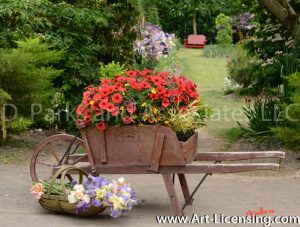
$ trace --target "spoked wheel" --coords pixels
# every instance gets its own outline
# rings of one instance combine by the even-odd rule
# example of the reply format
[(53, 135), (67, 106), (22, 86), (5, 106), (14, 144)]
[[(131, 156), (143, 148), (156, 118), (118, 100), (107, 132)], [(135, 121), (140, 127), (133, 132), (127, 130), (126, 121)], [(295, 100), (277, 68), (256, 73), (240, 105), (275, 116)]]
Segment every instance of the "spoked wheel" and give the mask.
[(71, 135), (65, 134), (58, 134), (60, 135), (55, 135), (48, 138), (39, 144), (34, 151), (32, 155), (31, 161), (30, 168), (31, 177), (34, 182), (38, 182), (42, 180), (49, 180), (52, 174), (53, 167), (58, 167), (64, 165), (73, 165), (86, 159), (87, 157), (84, 148), (84, 143), (82, 139)]

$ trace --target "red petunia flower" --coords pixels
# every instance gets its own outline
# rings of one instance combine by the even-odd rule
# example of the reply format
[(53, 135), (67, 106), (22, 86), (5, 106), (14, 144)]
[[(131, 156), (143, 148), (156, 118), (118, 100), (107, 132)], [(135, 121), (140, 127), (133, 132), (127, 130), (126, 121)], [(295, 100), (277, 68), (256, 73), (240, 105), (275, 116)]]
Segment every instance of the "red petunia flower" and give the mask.
[(106, 127), (104, 122), (100, 122), (96, 124), (96, 126), (99, 130), (103, 132), (104, 131)]
[(77, 108), (76, 110), (76, 114), (79, 115), (83, 114), (85, 109), (84, 108), (81, 103)]
[(162, 104), (162, 106), (166, 108), (167, 107), (172, 103), (168, 100), (170, 99), (163, 99)]
[(95, 114), (96, 116), (100, 116), (102, 113), (102, 111), (100, 109), (96, 109), (98, 110), (95, 110)]
[(101, 100), (100, 104), (99, 105), (100, 108), (104, 110), (107, 110), (108, 102), (107, 100)]
[(118, 93), (114, 94), (112, 97), (112, 101), (117, 104), (121, 103), (123, 101), (123, 97)]
[(91, 92), (89, 91), (87, 91), (83, 93), (83, 95), (84, 99), (89, 98), (91, 94)]
[(126, 116), (124, 117), (123, 118), (123, 123), (125, 124), (129, 124), (133, 121), (132, 117)]
[(162, 86), (158, 86), (156, 89), (159, 95), (160, 95), (164, 96), (166, 93), (166, 89)]
[(118, 107), (115, 107), (115, 109), (112, 113), (111, 111), (112, 116), (116, 116), (119, 115), (120, 111)]
[(135, 89), (140, 91), (141, 89), (142, 91), (142, 86), (134, 81), (130, 83), (130, 86)]
[(104, 97), (105, 97), (109, 95), (111, 93), (107, 90), (109, 89), (101, 89), (100, 92), (103, 98)]
[(148, 89), (146, 88), (151, 88), (151, 87), (150, 83), (145, 80), (144, 80), (139, 84), (143, 87), (141, 88)]
[(153, 100), (157, 100), (159, 97), (159, 96), (160, 95), (151, 93), (149, 97)]
[(121, 76), (119, 78), (118, 76), (116, 80), (121, 83), (125, 82), (126, 81), (125, 77)]
[(108, 103), (107, 105), (107, 109), (106, 110), (112, 113), (113, 112), (114, 112), (116, 108), (112, 103)]
[(131, 77), (136, 77), (137, 76), (137, 72), (132, 70), (130, 70), (125, 73)]
[(126, 108), (129, 113), (133, 114), (136, 110), (136, 105), (132, 103), (130, 103), (126, 105)]

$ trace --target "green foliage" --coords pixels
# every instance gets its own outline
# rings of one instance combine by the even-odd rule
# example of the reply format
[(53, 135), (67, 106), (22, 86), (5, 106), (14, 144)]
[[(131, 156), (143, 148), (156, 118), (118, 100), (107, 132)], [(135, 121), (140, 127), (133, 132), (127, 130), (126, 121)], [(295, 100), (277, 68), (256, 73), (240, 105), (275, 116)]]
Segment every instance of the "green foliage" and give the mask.
[(244, 130), (239, 127), (235, 127), (237, 128), (231, 128), (225, 131), (224, 135), (223, 135), (225, 139), (226, 139), (231, 143), (238, 141), (243, 135), (244, 134)]
[(299, 142), (300, 136), (300, 73), (298, 72), (293, 74), (288, 77), (288, 81), (289, 85), (293, 91), (294, 92), (291, 92), (290, 100), (289, 104), (285, 104), (282, 113), (282, 117), (283, 115), (287, 123), (282, 127), (273, 129), (278, 135), (278, 136), (284, 143), (286, 147), (295, 150), (299, 150), (300, 148)]
[(180, 44), (178, 40), (175, 40), (175, 44), (174, 48), (172, 48), (169, 52), (169, 53), (166, 57), (162, 57), (159, 59), (155, 68), (155, 71), (160, 72), (158, 71), (163, 71), (176, 72), (177, 68), (177, 56), (180, 46)]
[(223, 13), (221, 13), (217, 16), (215, 24), (216, 23), (217, 34), (216, 39), (218, 45), (224, 46), (228, 46), (232, 45), (233, 40), (232, 37), (232, 31), (231, 18)]
[(224, 46), (222, 45), (211, 44), (206, 46), (203, 51), (203, 55), (207, 57), (227, 57), (231, 56), (235, 49), (233, 45)]
[(300, 138), (299, 127), (298, 129), (286, 127), (276, 127), (278, 128), (274, 128), (273, 131), (283, 143), (285, 147), (291, 150), (298, 151), (300, 150), (300, 145), (299, 140), (300, 142)]
[(114, 78), (116, 74), (117, 75), (121, 75), (124, 74), (127, 69), (126, 68), (124, 64), (122, 66), (119, 62), (115, 63), (113, 60), (112, 62), (106, 65), (101, 65), (100, 70), (100, 78)]
[(0, 88), (0, 122), (2, 134), (2, 139), (5, 140), (7, 135), (6, 116), (5, 118), (5, 108), (4, 103), (5, 105), (8, 100), (11, 100), (11, 97), (7, 92)]
[(234, 80), (237, 83), (241, 85), (245, 88), (246, 88), (252, 84), (255, 71), (258, 70), (258, 69), (260, 65), (257, 56), (251, 56), (249, 55), (247, 50), (243, 48), (242, 44), (238, 44), (235, 49), (233, 53), (231, 58), (228, 61), (227, 68), (229, 73), (230, 79)]
[(8, 125), (8, 130), (13, 133), (19, 133), (28, 129), (33, 123), (31, 120), (23, 117), (19, 117), (14, 120), (9, 122)]
[(1, 69), (0, 76), (0, 87), (4, 88), (11, 95), (12, 99), (11, 103), (16, 105), (19, 113), (24, 114), (26, 116), (30, 116), (30, 105), (33, 103), (37, 103), (48, 104), (47, 99), (48, 100), (53, 91), (51, 81), (61, 73), (61, 71), (54, 69), (51, 65), (54, 63), (59, 62), (64, 52), (60, 51), (50, 50), (51, 46), (45, 43), (40, 43), (40, 39), (36, 38), (34, 39), (29, 39), (25, 41), (17, 41), (18, 48), (12, 49), (0, 49), (0, 65)]
[(168, 121), (170, 125), (170, 126), (175, 132), (180, 133), (188, 134), (193, 132), (195, 129), (204, 125), (207, 119), (210, 114), (210, 109), (205, 105), (203, 101), (193, 101), (187, 108), (187, 110), (183, 111), (179, 111), (179, 113), (177, 109), (171, 109), (168, 117)]
[(233, 16), (245, 11), (245, 7), (241, 4), (245, 1), (235, 0), (212, 1), (210, 0), (193, 1), (179, 0), (157, 0), (157, 7), (159, 12), (160, 22), (164, 30), (169, 32), (174, 33), (183, 40), (190, 34), (193, 34), (192, 20), (194, 12), (196, 12), (197, 18), (197, 30), (199, 34), (205, 34), (209, 40), (213, 40), (215, 35), (214, 32), (215, 18), (222, 12), (228, 15)]
[(243, 126), (239, 121), (238, 124), (244, 132), (245, 135), (250, 136), (273, 136), (274, 134), (272, 128), (277, 127), (283, 124), (283, 120), (280, 116), (281, 110), (281, 101), (278, 97), (264, 96), (258, 96), (254, 101), (253, 106), (249, 100), (246, 104), (246, 107), (243, 107), (244, 112), (248, 120), (247, 126)]
[(139, 0), (113, 0), (95, 1), (87, 0), (83, 1), (37, 0), (21, 0), (17, 1), (13, 0), (6, 0), (1, 4), (0, 13), (0, 46), (7, 48), (16, 46), (15, 40), (23, 39), (32, 36), (39, 35), (43, 41), (49, 43), (56, 49), (65, 50), (62, 60), (54, 66), (57, 69), (64, 69), (63, 73), (54, 80), (54, 85), (65, 93), (65, 98), (71, 104), (71, 108), (79, 103), (81, 91), (88, 85), (98, 81), (99, 62), (106, 64), (113, 61), (117, 61), (123, 64), (131, 64), (133, 60), (133, 42), (136, 38), (138, 33), (138, 25), (140, 21), (141, 7)]
[(4, 104), (9, 100), (11, 100), (11, 96), (4, 90), (0, 88), (0, 106), (1, 108), (3, 104)]
[(142, 5), (144, 17), (146, 22), (148, 22), (152, 24), (156, 24), (159, 25), (159, 14), (156, 2), (156, 0), (142, 0)]
[(171, 109), (169, 113), (168, 121), (172, 130), (173, 130), (178, 133), (182, 133), (186, 134), (193, 133), (196, 128), (202, 126), (200, 125), (204, 125), (204, 123), (199, 114), (197, 110), (197, 106), (195, 106), (189, 105), (187, 111), (179, 111), (175, 109)]

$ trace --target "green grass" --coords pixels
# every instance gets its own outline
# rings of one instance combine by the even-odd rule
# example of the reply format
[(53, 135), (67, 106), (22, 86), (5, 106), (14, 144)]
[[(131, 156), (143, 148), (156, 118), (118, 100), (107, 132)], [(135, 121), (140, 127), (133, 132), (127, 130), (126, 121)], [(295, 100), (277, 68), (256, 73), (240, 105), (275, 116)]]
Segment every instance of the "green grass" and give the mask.
[[(178, 56), (179, 64), (184, 65), (184, 70), (183, 74), (193, 81), (197, 84), (200, 95), (214, 112), (209, 121), (206, 129), (217, 135), (224, 137), (224, 135), (232, 128), (237, 127), (236, 120), (244, 120), (242, 106), (244, 103), (243, 98), (224, 95), (224, 80), (227, 75), (226, 62), (226, 58), (212, 58), (204, 57), (203, 50), (195, 49), (187, 49), (183, 48), (179, 51)], [(234, 114), (235, 118), (232, 117)]]

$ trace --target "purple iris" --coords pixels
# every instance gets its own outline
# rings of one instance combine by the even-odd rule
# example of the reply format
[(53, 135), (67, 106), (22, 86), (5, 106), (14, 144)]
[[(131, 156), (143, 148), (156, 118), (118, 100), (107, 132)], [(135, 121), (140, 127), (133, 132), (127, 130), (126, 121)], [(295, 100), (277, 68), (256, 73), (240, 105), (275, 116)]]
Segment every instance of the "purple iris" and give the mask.
[(120, 210), (115, 210), (111, 209), (111, 216), (114, 218), (118, 218), (122, 213), (122, 211)]
[(94, 206), (98, 207), (102, 205), (104, 203), (102, 201), (98, 200), (95, 198), (93, 198), (91, 202), (93, 206)]
[(77, 207), (76, 213), (77, 211), (77, 214), (83, 213), (84, 212), (91, 207), (91, 204), (87, 203), (84, 201), (81, 202), (77, 204), (79, 205), (75, 206)]

